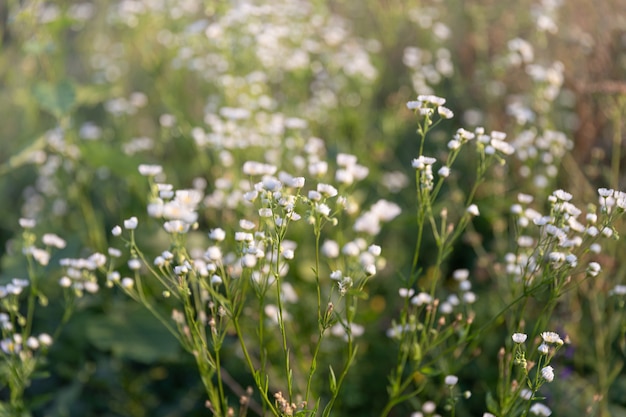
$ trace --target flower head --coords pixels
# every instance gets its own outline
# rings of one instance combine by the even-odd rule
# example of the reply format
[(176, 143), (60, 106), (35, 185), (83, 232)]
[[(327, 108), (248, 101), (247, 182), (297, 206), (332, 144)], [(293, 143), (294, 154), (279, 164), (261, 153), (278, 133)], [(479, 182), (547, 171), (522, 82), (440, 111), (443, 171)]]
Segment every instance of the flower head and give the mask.
[(514, 342), (519, 344), (524, 343), (527, 339), (527, 334), (521, 333), (514, 333), (512, 336), (512, 338)]
[(554, 343), (560, 345), (564, 343), (563, 341), (557, 333), (553, 332), (542, 332), (541, 335), (542, 338), (545, 343)]
[(548, 382), (552, 382), (554, 378), (554, 368), (551, 366), (547, 366), (541, 369), (541, 376)]

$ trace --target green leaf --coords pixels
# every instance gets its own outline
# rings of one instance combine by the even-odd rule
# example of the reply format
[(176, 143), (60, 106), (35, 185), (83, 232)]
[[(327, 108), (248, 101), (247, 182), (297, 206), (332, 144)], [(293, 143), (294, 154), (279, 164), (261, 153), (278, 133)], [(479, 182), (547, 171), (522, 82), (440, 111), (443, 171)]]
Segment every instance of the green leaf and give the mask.
[(100, 103), (105, 101), (111, 97), (112, 93), (112, 86), (103, 84), (101, 85), (96, 84), (94, 85), (76, 85), (76, 102), (81, 105), (93, 106)]
[(96, 316), (89, 319), (90, 324), (86, 329), (87, 339), (98, 348), (105, 351), (109, 350), (119, 357), (130, 359), (144, 363), (151, 363), (164, 360), (174, 360), (180, 355), (180, 349), (177, 340), (166, 330), (164, 326), (145, 309), (132, 306), (117, 310), (115, 314), (104, 316)]
[(80, 146), (82, 158), (88, 165), (95, 169), (105, 167), (118, 177), (124, 178), (128, 181), (132, 181), (133, 178), (143, 182), (146, 180), (138, 174), (137, 167), (143, 161), (137, 157), (126, 155), (104, 141), (81, 141)]
[(43, 149), (46, 144), (46, 139), (43, 135), (34, 139), (26, 146), (12, 155), (8, 161), (0, 165), (0, 175), (4, 175), (11, 171), (32, 163), (32, 157), (35, 151)]
[(491, 413), (497, 416), (499, 415), (499, 407), (491, 392), (487, 392), (486, 398), (486, 402), (487, 410)]
[(43, 81), (36, 84), (33, 89), (33, 94), (41, 108), (47, 111), (53, 115), (58, 119), (68, 114), (73, 108), (76, 102), (76, 94), (74, 86), (69, 80), (63, 80), (55, 84)]
[(329, 377), (330, 389), (332, 394), (335, 394), (337, 390), (337, 383), (335, 374), (333, 370), (332, 366), (329, 365), (329, 368), (330, 372)]
[(441, 371), (431, 367), (424, 367), (419, 369), (419, 372), (427, 376), (431, 376), (429, 377), (440, 375), (441, 373)]

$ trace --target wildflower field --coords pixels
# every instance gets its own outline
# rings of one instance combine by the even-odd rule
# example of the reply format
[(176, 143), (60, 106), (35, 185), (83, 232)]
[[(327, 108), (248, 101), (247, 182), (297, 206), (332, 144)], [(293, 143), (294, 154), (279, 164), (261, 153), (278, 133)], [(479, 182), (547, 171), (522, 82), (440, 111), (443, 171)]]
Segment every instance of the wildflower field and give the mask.
[(0, 417), (190, 417), (194, 416), (411, 417), (626, 416), (626, 224), (626, 159), (621, 149), (626, 138), (626, 6), (622, 0), (84, 0), (2, 0), (0, 12)]

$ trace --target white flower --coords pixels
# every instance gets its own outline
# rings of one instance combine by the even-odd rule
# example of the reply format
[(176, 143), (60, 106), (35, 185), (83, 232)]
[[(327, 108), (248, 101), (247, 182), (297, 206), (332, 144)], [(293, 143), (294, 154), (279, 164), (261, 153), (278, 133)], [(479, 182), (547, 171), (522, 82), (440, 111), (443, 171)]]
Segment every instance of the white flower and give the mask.
[(132, 278), (126, 277), (121, 280), (121, 286), (126, 289), (131, 289), (134, 285), (134, 281)]
[(554, 378), (554, 371), (553, 367), (549, 366), (547, 366), (541, 369), (541, 374), (544, 379), (548, 382), (552, 382)]
[(256, 265), (257, 261), (257, 259), (254, 255), (250, 254), (245, 254), (241, 260), (241, 265), (244, 267), (248, 268), (252, 268)]
[(444, 119), (450, 119), (454, 117), (454, 113), (448, 108), (443, 106), (439, 106), (437, 109), (439, 115)]
[(479, 216), (480, 213), (478, 208), (476, 204), (471, 204), (466, 210), (467, 212), (473, 216)]
[(170, 221), (166, 221), (163, 225), (165, 231), (171, 234), (183, 233), (187, 233), (189, 229), (190, 225), (187, 223), (181, 220), (172, 220)]
[(437, 161), (436, 158), (423, 156), (424, 155), (421, 155), (417, 158), (413, 159), (412, 163), (412, 167), (418, 170), (422, 170), (428, 165), (432, 165)]
[(339, 247), (338, 243), (333, 240), (327, 240), (322, 244), (321, 249), (321, 251), (323, 255), (329, 258), (335, 258), (340, 255), (339, 254)]
[(589, 248), (590, 252), (597, 254), (601, 252), (602, 248), (600, 244), (596, 243), (593, 243)]
[(411, 303), (414, 305), (420, 306), (424, 304), (429, 304), (432, 302), (432, 298), (429, 294), (424, 292), (421, 292), (415, 296), (411, 299)]
[(345, 167), (349, 167), (355, 165), (357, 162), (357, 158), (355, 155), (344, 153), (338, 153), (336, 159), (337, 165)]
[(358, 256), (360, 252), (360, 250), (358, 246), (355, 242), (348, 242), (343, 246), (342, 251), (343, 254), (349, 256)]
[(128, 230), (132, 230), (136, 229), (137, 225), (138, 225), (138, 221), (137, 217), (134, 216), (126, 220), (124, 220), (124, 227)]
[(40, 344), (38, 339), (32, 336), (27, 339), (26, 344), (30, 349), (35, 350), (38, 348), (39, 348)]
[(217, 241), (222, 241), (226, 238), (226, 233), (223, 229), (219, 228), (215, 228), (210, 231), (209, 235), (208, 235), (210, 239)]
[(50, 246), (57, 247), (55, 248), (61, 249), (65, 248), (66, 244), (66, 241), (55, 234), (49, 233), (42, 235), (42, 241), (45, 245)]
[(418, 95), (417, 100), (421, 102), (428, 103), (438, 106), (442, 106), (446, 103), (446, 99), (444, 98), (433, 95)]
[(466, 281), (469, 276), (469, 270), (467, 269), (458, 269), (453, 272), (453, 278), (457, 281)]
[(409, 298), (413, 296), (415, 291), (413, 290), (415, 289), (400, 288), (399, 291), (399, 296), (403, 298)]
[(239, 242), (246, 241), (251, 241), (255, 238), (254, 237), (252, 233), (244, 232), (236, 232), (235, 235), (235, 240)]
[(115, 271), (113, 271), (107, 274), (107, 280), (112, 282), (116, 282), (120, 281), (120, 276), (119, 272)]
[(597, 276), (601, 270), (601, 267), (599, 263), (595, 262), (590, 262), (587, 269), (587, 274), (588, 274), (593, 277)]
[(317, 186), (317, 192), (324, 196), (329, 197), (333, 197), (337, 195), (338, 194), (338, 190), (336, 188), (329, 184), (319, 183)]
[(316, 211), (326, 217), (330, 215), (331, 211), (330, 207), (327, 205), (323, 203), (317, 203), (319, 204), (315, 204), (315, 211)]
[(118, 225), (116, 225), (112, 230), (111, 232), (113, 236), (120, 236), (122, 232), (122, 228)]
[(38, 336), (38, 337), (40, 344), (46, 346), (50, 346), (53, 342), (52, 338), (49, 334), (45, 333), (43, 333)]
[(34, 228), (36, 224), (36, 220), (32, 219), (24, 218), (20, 218), (19, 221), (20, 227), (21, 227), (25, 229), (29, 229)]
[(547, 344), (546, 343), (542, 343), (538, 348), (539, 353), (543, 354), (544, 355), (548, 354), (549, 350), (549, 348)]
[(380, 256), (382, 250), (380, 246), (378, 245), (373, 244), (368, 247), (368, 252), (375, 256)]
[(438, 170), (438, 174), (442, 177), (447, 178), (450, 174), (450, 168), (447, 166), (443, 166)]
[(422, 411), (428, 414), (431, 414), (435, 412), (436, 410), (436, 404), (432, 401), (427, 401), (423, 404), (422, 409)]
[(319, 192), (314, 190), (310, 190), (308, 193), (308, 198), (312, 201), (317, 201), (321, 200), (322, 196)]
[(158, 165), (141, 164), (138, 168), (139, 173), (143, 176), (155, 176), (161, 174), (163, 170), (162, 166)]
[(254, 161), (246, 161), (242, 168), (244, 174), (253, 176), (254, 175), (274, 175), (277, 170), (276, 166)]
[(141, 268), (141, 262), (139, 259), (135, 258), (128, 260), (128, 267), (132, 270), (137, 270)]
[(512, 340), (516, 343), (520, 344), (525, 342), (527, 339), (527, 334), (521, 333), (514, 333), (512, 336)]
[(468, 304), (472, 304), (475, 302), (476, 302), (477, 297), (473, 292), (469, 292), (469, 291), (463, 294), (463, 301)]
[(564, 190), (559, 189), (555, 191), (554, 190), (553, 194), (556, 198), (562, 201), (570, 201), (572, 197), (572, 194), (569, 193), (564, 191)]
[(544, 342), (549, 343), (555, 343), (561, 345), (564, 343), (563, 341), (557, 333), (553, 332), (543, 332), (542, 331), (541, 336)]
[(552, 412), (551, 411), (548, 407), (543, 404), (539, 403), (535, 403), (530, 407), (530, 412), (538, 416), (543, 417), (548, 417), (550, 416)]
[(616, 285), (609, 293), (609, 295), (626, 295), (626, 285)]
[(88, 281), (84, 283), (84, 288), (87, 292), (92, 293), (92, 294), (97, 292), (99, 289), (99, 287), (97, 283), (96, 282)]
[(251, 221), (245, 219), (241, 219), (239, 222), (239, 225), (242, 229), (247, 230), (251, 230), (255, 228), (255, 223)]
[(444, 383), (449, 386), (453, 386), (457, 384), (458, 382), (458, 377), (454, 375), (447, 375), (444, 380)]
[(221, 260), (222, 256), (222, 253), (220, 248), (216, 246), (212, 246), (207, 249), (207, 250), (204, 255), (205, 258), (210, 261), (217, 261)]
[(422, 103), (419, 101), (410, 101), (406, 103), (407, 108), (410, 110), (414, 110), (420, 108)]
[(401, 208), (396, 204), (387, 200), (381, 199), (376, 202), (370, 209), (370, 210), (379, 220), (384, 222), (388, 222), (398, 216), (401, 212)]

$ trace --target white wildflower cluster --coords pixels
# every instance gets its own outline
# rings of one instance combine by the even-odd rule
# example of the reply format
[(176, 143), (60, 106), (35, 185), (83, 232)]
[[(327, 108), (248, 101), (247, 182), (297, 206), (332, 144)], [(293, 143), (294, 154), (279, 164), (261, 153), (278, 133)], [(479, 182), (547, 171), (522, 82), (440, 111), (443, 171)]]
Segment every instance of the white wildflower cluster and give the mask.
[(29, 284), (29, 280), (25, 279), (17, 278), (12, 278), (9, 282), (3, 285), (0, 285), (0, 299), (4, 299), (6, 297), (19, 296), (22, 292)]
[(22, 248), (22, 252), (24, 255), (31, 256), (40, 266), (47, 266), (50, 260), (52, 248), (61, 249), (65, 248), (66, 244), (65, 240), (55, 234), (47, 233), (42, 236), (42, 242), (45, 246), (45, 248), (41, 248), (28, 244)]
[(552, 34), (556, 34), (559, 30), (557, 22), (558, 20), (558, 13), (560, 8), (563, 4), (563, 0), (545, 0), (535, 3), (531, 10), (531, 14), (534, 20), (536, 27), (539, 32), (546, 32)]
[(619, 191), (611, 189), (603, 188), (598, 189), (599, 199), (599, 204), (602, 213), (612, 214), (614, 211), (623, 212), (626, 210), (626, 193)]
[[(105, 266), (107, 262), (106, 255), (99, 253), (95, 253), (86, 258), (63, 258), (58, 263), (65, 269), (64, 274), (59, 280), (59, 285), (64, 288), (72, 289), (78, 296), (82, 296), (85, 292), (93, 294), (98, 292), (100, 288), (98, 282), (97, 272), (105, 272)], [(113, 256), (118, 255), (115, 249), (112, 250)]]
[[(157, 182), (154, 185), (154, 190), (147, 207), (147, 210), (150, 217), (164, 219), (163, 227), (165, 231), (171, 234), (185, 234), (196, 225), (198, 218), (197, 210), (203, 199), (203, 192), (198, 189), (185, 189), (175, 190), (171, 184)], [(145, 165), (140, 165), (140, 171), (143, 175), (150, 176), (161, 174), (158, 166), (153, 166), (148, 169)]]
[(418, 95), (417, 100), (413, 101), (409, 101), (406, 105), (408, 109), (413, 111), (421, 116), (426, 117), (432, 121), (434, 115), (436, 114), (443, 119), (450, 119), (454, 117), (453, 111), (444, 106), (447, 99), (433, 95)]
[[(595, 261), (588, 262), (585, 269), (578, 268), (581, 256), (587, 252), (598, 253), (602, 250), (598, 240), (602, 237), (607, 238), (613, 236), (613, 230), (607, 219), (599, 221), (597, 215), (591, 211), (581, 220), (582, 210), (570, 202), (572, 195), (562, 190), (555, 190), (548, 199), (551, 204), (551, 211), (549, 215), (544, 215), (528, 206), (534, 198), (528, 194), (518, 194), (518, 202), (511, 207), (511, 211), (515, 216), (520, 233), (517, 239), (518, 250), (505, 256), (507, 274), (518, 282), (522, 281), (526, 285), (531, 285), (536, 278), (549, 274), (565, 279), (576, 272), (586, 271), (589, 276), (597, 276), (601, 270), (600, 264)], [(599, 192), (602, 205), (602, 192), (602, 188)]]
[(3, 334), (4, 338), (0, 340), (0, 357), (7, 357), (17, 355), (23, 360), (32, 357), (33, 353), (39, 350), (46, 349), (53, 344), (53, 338), (48, 333), (42, 333), (36, 336), (30, 336), (25, 338), (20, 334), (12, 331), (12, 325), (8, 315), (4, 313), (0, 313), (0, 325), (3, 329)]
[[(191, 134), (196, 144), (201, 147), (219, 150), (219, 160), (225, 167), (232, 166), (233, 161), (232, 152), (238, 149), (244, 149), (250, 147), (259, 147), (267, 149), (278, 149), (282, 143), (282, 138), (286, 135), (300, 132), (307, 128), (308, 122), (303, 119), (288, 117), (274, 109), (274, 105), (262, 103), (253, 106), (239, 107), (220, 107), (214, 111), (206, 110), (204, 120), (207, 127), (206, 131), (203, 127), (193, 127)], [(251, 82), (266, 83), (265, 77), (253, 78)], [(299, 143), (299, 139), (293, 137), (291, 147)], [(248, 85), (249, 89), (255, 86)]]
[(349, 336), (354, 337), (358, 337), (363, 335), (365, 331), (364, 326), (354, 323), (350, 323), (350, 326), (348, 327), (340, 323), (337, 323), (330, 328), (330, 334), (336, 337), (340, 337), (347, 341)]
[(409, 10), (409, 19), (417, 25), (421, 30), (419, 38), (421, 44), (405, 47), (403, 55), (403, 62), (411, 71), (411, 78), (414, 91), (432, 93), (435, 86), (454, 75), (455, 71), (450, 50), (445, 44), (452, 34), (452, 30), (441, 20), (441, 14), (437, 9), (429, 7), (420, 7)]
[(421, 155), (417, 158), (413, 159), (412, 163), (412, 167), (416, 169), (419, 177), (418, 182), (421, 189), (432, 190), (434, 186), (434, 178), (432, 166), (437, 162), (436, 158)]
[(509, 65), (514, 66), (520, 66), (524, 64), (528, 64), (534, 62), (534, 49), (531, 43), (521, 38), (515, 38), (508, 41), (507, 46), (509, 52), (507, 56), (507, 60)]
[[(315, 137), (310, 137), (306, 140), (291, 140), (282, 136), (275, 136), (270, 149), (265, 152), (266, 161), (249, 160), (244, 163), (242, 169), (243, 176), (239, 179), (233, 178), (232, 173), (216, 179), (214, 190), (204, 200), (204, 204), (208, 207), (219, 209), (234, 209), (242, 205), (249, 205), (254, 202), (263, 190), (267, 190), (273, 187), (298, 190), (304, 187), (306, 175), (318, 179), (325, 177), (328, 173), (328, 162), (324, 159), (325, 147), (323, 140)], [(349, 172), (352, 176), (352, 180), (362, 179), (368, 173), (356, 163), (350, 168), (344, 165), (344, 180)], [(228, 150), (222, 150), (219, 155), (226, 158), (225, 168), (232, 165), (232, 156)], [(321, 196), (312, 195), (313, 200), (319, 201)], [(278, 170), (279, 165), (286, 170)], [(284, 150), (288, 155), (282, 154)], [(251, 182), (250, 177), (254, 177)], [(304, 149), (304, 155), (301, 154)]]
[(421, 407), (421, 411), (416, 411), (411, 414), (411, 417), (441, 417), (441, 414), (436, 413), (437, 409), (437, 404), (433, 401), (428, 400), (424, 402)]
[(24, 188), (22, 192), (23, 204), (21, 208), (21, 216), (34, 221), (44, 219), (41, 214), (45, 213), (45, 220), (54, 220), (67, 214), (69, 205), (67, 200), (65, 179), (67, 175), (75, 175), (77, 166), (75, 162), (82, 157), (80, 146), (66, 139), (67, 131), (57, 127), (44, 133), (43, 138), (45, 145), (44, 149), (35, 146), (25, 158), (27, 163), (33, 164), (37, 176), (32, 185)]
[[(476, 145), (477, 151), (483, 157), (494, 158), (504, 164), (504, 157), (514, 154), (515, 150), (512, 145), (505, 141), (506, 135), (504, 132), (494, 131), (487, 133), (483, 127), (478, 127), (472, 132), (460, 127), (451, 140), (447, 144), (447, 148), (451, 151), (448, 160), (436, 171), (440, 178), (445, 179), (451, 174), (451, 166), (462, 146), (468, 143), (472, 142)], [(421, 189), (430, 191), (434, 188), (435, 182), (434, 171), (433, 167), (437, 162), (437, 158), (421, 155), (419, 157), (412, 160), (412, 167), (417, 170), (418, 176), (418, 182)], [(423, 101), (410, 102), (406, 103), (409, 108), (424, 109), (429, 109), (428, 105), (440, 103), (445, 100), (434, 96), (421, 96)], [(473, 207), (470, 211), (473, 215), (479, 215), (474, 213), (476, 211)], [(429, 103), (424, 108), (422, 103)]]
[(368, 246), (366, 240), (362, 238), (356, 238), (356, 239), (345, 243), (341, 248), (339, 254), (339, 246), (334, 240), (326, 240), (322, 247), (322, 253), (329, 258), (329, 263), (331, 267), (341, 265), (346, 265), (342, 269), (338, 268), (334, 269), (330, 275), (331, 280), (336, 281), (340, 295), (345, 295), (352, 287), (362, 288), (369, 278), (373, 276), (377, 273), (377, 269), (385, 266), (385, 260), (381, 255), (382, 250), (380, 246), (373, 244)]
[(477, 144), (479, 144), (479, 149), (483, 147), (485, 154), (489, 156), (493, 155), (502, 156), (507, 156), (511, 155), (515, 152), (515, 148), (512, 145), (505, 141), (506, 137), (506, 133), (498, 131), (491, 131), (490, 133), (486, 133), (484, 128), (478, 126), (475, 130)]
[[(171, 63), (174, 69), (184, 68), (196, 73), (207, 80), (219, 80), (226, 90), (236, 91), (237, 107), (249, 108), (257, 103), (267, 108), (275, 105), (274, 96), (268, 86), (273, 85), (277, 88), (290, 88), (282, 80), (288, 80), (291, 73), (309, 71), (311, 75), (310, 86), (305, 89), (313, 94), (309, 97), (304, 97), (297, 110), (298, 114), (307, 114), (314, 119), (323, 118), (327, 110), (340, 104), (354, 107), (360, 100), (360, 96), (354, 93), (342, 94), (345, 86), (355, 79), (366, 84), (373, 82), (377, 76), (377, 71), (371, 62), (370, 55), (377, 52), (380, 46), (377, 41), (360, 39), (353, 35), (346, 20), (324, 8), (315, 8), (307, 2), (300, 0), (280, 0), (267, 5), (249, 1), (238, 2), (223, 8), (210, 19), (195, 20), (178, 32), (161, 31), (156, 39), (162, 46), (172, 49), (175, 56)], [(233, 68), (242, 67), (258, 69), (243, 77), (233, 73)], [(241, 87), (250, 83), (259, 85), (247, 91)], [(240, 52), (233, 56), (233, 48)]]
[(551, 409), (544, 404), (542, 403), (533, 403), (531, 406), (529, 411), (533, 414), (540, 417), (549, 417), (552, 413)]
[[(469, 279), (470, 274), (468, 269), (457, 269), (452, 272), (452, 278), (457, 283), (458, 289), (458, 293), (450, 293), (443, 297), (435, 297), (428, 292), (424, 291), (417, 292), (412, 288), (400, 288), (398, 293), (401, 298), (409, 299), (409, 302), (416, 311), (422, 309), (438, 311), (440, 319), (455, 314), (464, 314), (470, 306), (477, 301), (477, 296), (472, 290), (472, 285)], [(387, 330), (387, 336), (391, 338), (400, 338), (403, 332), (416, 331), (416, 325), (411, 323), (404, 326), (397, 325), (395, 324)]]
[(391, 221), (401, 213), (400, 207), (396, 204), (387, 200), (381, 199), (371, 206), (369, 210), (362, 213), (356, 220), (353, 227), (355, 231), (365, 233), (371, 236), (375, 236), (378, 235), (381, 229), (381, 223), (385, 223)]
[(545, 189), (554, 183), (558, 172), (558, 168), (562, 159), (568, 151), (572, 149), (573, 143), (564, 133), (551, 130), (545, 130), (542, 134), (538, 134), (535, 129), (527, 129), (518, 134), (511, 143), (515, 150), (515, 154), (517, 158), (521, 163), (518, 171), (521, 177), (531, 179), (534, 187), (541, 189)]
[(345, 153), (339, 153), (336, 158), (338, 168), (335, 173), (335, 179), (339, 184), (346, 185), (351, 185), (356, 181), (363, 180), (369, 173), (369, 168), (366, 167), (357, 163), (357, 156)]
[[(104, 109), (114, 117), (131, 116), (135, 114), (149, 103), (147, 97), (143, 92), (133, 92), (127, 97), (117, 97), (110, 99), (104, 103)], [(111, 82), (116, 81), (118, 77), (123, 75), (122, 69), (124, 64), (116, 61), (115, 57), (112, 61), (111, 57), (120, 54), (114, 54), (100, 60), (93, 59), (92, 62), (98, 62), (98, 66), (94, 66), (94, 76), (97, 81), (106, 81)], [(147, 137), (137, 137), (124, 144), (123, 151), (128, 155), (132, 155), (150, 150), (154, 143), (154, 139)], [(106, 69), (104, 73), (98, 71), (103, 68)], [(99, 58), (99, 53), (95, 55)]]

